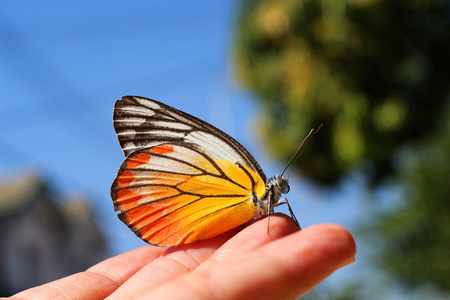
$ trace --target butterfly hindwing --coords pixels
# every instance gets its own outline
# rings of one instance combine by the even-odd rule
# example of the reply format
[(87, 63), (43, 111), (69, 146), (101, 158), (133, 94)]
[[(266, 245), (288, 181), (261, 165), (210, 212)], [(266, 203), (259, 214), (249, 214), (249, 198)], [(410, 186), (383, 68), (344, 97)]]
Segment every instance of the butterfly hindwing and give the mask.
[(112, 186), (111, 194), (116, 212), (120, 211), (119, 218), (126, 224), (140, 237), (152, 245), (167, 246), (192, 242), (197, 240), (209, 238), (220, 234), (251, 220), (254, 214), (253, 193), (260, 198), (264, 192), (265, 186), (261, 177), (248, 167), (212, 157), (206, 150), (196, 144), (178, 143), (174, 142), (159, 145), (137, 151), (130, 154), (123, 163)]

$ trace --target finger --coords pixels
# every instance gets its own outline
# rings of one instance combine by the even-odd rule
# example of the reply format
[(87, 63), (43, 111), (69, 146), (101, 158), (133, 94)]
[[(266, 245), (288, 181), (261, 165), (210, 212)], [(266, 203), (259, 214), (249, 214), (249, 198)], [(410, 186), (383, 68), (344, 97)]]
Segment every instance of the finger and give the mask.
[(271, 216), (269, 231), (269, 235), (267, 234), (268, 222), (267, 218), (261, 219), (250, 225), (229, 240), (213, 254), (209, 260), (203, 264), (207, 264), (221, 262), (238, 254), (250, 251), (267, 243), (285, 236), (300, 230), (300, 227), (293, 222), (292, 218), (280, 213), (272, 214)]
[(270, 229), (270, 236), (267, 236), (267, 220), (262, 220), (251, 225), (238, 232), (239, 228), (231, 231), (212, 239), (201, 241), (188, 245), (183, 245), (169, 248), (162, 256), (138, 272), (127, 282), (112, 294), (109, 299), (125, 299), (134, 298), (149, 291), (163, 284), (193, 271), (201, 264), (210, 258), (212, 262), (222, 261), (229, 257), (248, 251), (268, 242), (296, 231), (298, 228), (289, 217), (283, 215), (281, 216), (274, 215), (271, 220)]
[(135, 299), (137, 295), (143, 291), (147, 291), (168, 281), (173, 280), (195, 269), (200, 264), (207, 259), (222, 245), (235, 234), (237, 233), (237, 228), (211, 239), (200, 241), (190, 244), (171, 247), (167, 249), (163, 248), (164, 254), (154, 261), (137, 272), (126, 282), (115, 291), (108, 299)]
[(151, 246), (139, 248), (103, 261), (85, 271), (36, 287), (23, 291), (11, 297), (11, 299), (52, 299), (56, 298), (71, 299), (103, 299), (109, 295), (133, 275), (137, 271), (158, 257), (163, 253), (164, 249)]
[(354, 261), (356, 247), (353, 239), (348, 231), (338, 225), (316, 225), (274, 241), (252, 251), (230, 258), (226, 262), (201, 266), (194, 272), (177, 280), (162, 286), (143, 296), (151, 299), (252, 299), (293, 299), (309, 290), (333, 272), (338, 269)]

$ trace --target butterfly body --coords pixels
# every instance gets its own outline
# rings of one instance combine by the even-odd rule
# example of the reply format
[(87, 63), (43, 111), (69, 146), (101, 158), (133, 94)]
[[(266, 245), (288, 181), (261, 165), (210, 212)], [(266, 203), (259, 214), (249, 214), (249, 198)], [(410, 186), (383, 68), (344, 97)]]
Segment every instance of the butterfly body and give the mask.
[(154, 100), (132, 96), (126, 96), (115, 103), (114, 116), (114, 126), (122, 149), (126, 157), (120, 168), (111, 188), (111, 194), (115, 210), (119, 212), (119, 218), (137, 235), (150, 244), (160, 246), (167, 246), (190, 243), (200, 240), (211, 238), (252, 220), (261, 218), (273, 212), (273, 208), (285, 202), (280, 198), (281, 193), (289, 191), (288, 178), (278, 175), (268, 180), (257, 162), (238, 142), (215, 127), (199, 119)]

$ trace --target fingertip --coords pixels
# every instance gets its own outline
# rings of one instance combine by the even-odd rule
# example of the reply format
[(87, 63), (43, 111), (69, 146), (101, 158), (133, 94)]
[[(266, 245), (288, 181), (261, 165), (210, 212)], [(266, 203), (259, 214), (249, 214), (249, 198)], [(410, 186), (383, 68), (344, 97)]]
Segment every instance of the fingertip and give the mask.
[(355, 241), (353, 236), (347, 229), (342, 226), (335, 224), (317, 224), (304, 229), (302, 234), (315, 236), (315, 238), (323, 241), (323, 251), (326, 251), (329, 257), (342, 262), (342, 267), (346, 265), (350, 264), (354, 262), (357, 249)]
[(356, 245), (353, 237), (349, 231), (341, 226), (333, 224), (320, 224), (311, 226), (282, 238), (259, 249), (264, 252), (266, 257), (283, 253), (276, 260), (277, 265), (284, 265), (284, 268), (280, 268), (280, 275), (284, 271), (284, 280), (280, 281), (280, 285), (285, 285), (287, 291), (292, 284), (297, 287), (291, 291), (297, 295), (302, 294), (313, 287), (336, 270), (354, 262), (355, 261)]

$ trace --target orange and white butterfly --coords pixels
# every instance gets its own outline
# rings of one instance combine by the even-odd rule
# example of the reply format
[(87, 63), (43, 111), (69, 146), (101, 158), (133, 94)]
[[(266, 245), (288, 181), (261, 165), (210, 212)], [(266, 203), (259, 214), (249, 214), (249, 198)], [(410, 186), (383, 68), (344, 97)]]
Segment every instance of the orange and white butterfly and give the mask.
[(274, 207), (287, 202), (294, 221), (298, 224), (286, 199), (280, 199), (281, 194), (289, 191), (288, 178), (281, 175), (268, 179), (255, 159), (234, 139), (215, 127), (195, 117), (157, 101), (141, 97), (126, 96), (115, 103), (113, 121), (120, 145), (126, 157), (120, 168), (111, 188), (111, 195), (114, 205), (115, 211), (119, 211), (118, 217), (138, 236), (150, 244), (158, 246), (168, 246), (191, 243), (200, 240), (211, 238), (252, 220), (261, 218), (272, 213)]

